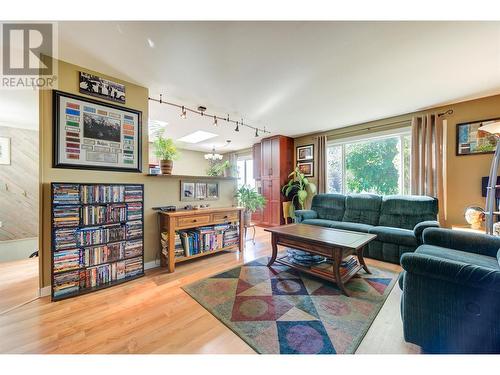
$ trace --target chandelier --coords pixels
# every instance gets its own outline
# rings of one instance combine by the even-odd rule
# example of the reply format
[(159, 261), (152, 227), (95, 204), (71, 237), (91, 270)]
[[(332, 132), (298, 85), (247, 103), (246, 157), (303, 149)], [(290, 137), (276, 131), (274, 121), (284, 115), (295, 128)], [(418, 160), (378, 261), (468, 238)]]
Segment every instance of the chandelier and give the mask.
[(215, 152), (215, 147), (213, 147), (211, 153), (208, 153), (204, 155), (204, 158), (207, 160), (213, 161), (222, 160), (223, 157), (224, 156)]

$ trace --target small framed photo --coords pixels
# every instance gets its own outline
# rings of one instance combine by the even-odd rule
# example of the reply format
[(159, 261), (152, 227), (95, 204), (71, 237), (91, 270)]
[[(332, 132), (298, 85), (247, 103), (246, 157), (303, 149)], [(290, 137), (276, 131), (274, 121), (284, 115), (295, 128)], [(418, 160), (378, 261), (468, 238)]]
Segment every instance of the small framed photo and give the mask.
[(311, 144), (310, 145), (300, 146), (296, 148), (296, 154), (297, 152), (296, 159), (297, 161), (301, 161), (312, 160), (314, 159), (314, 146), (315, 145)]
[(0, 164), (3, 165), (10, 165), (11, 163), (11, 142), (10, 138), (6, 137), (0, 137)]
[(314, 175), (314, 164), (311, 160), (311, 162), (299, 162), (298, 161), (297, 166), (302, 174), (303, 173), (305, 177), (313, 177)]
[(126, 97), (125, 96), (125, 86), (121, 84), (90, 74), (83, 72), (79, 72), (79, 92), (85, 94), (112, 101), (117, 102), (121, 104), (125, 104)]
[(195, 198), (195, 182), (191, 182), (181, 181), (181, 195), (180, 200), (183, 201), (193, 201)]
[(195, 199), (199, 200), (203, 200), (207, 198), (207, 183), (201, 182), (196, 182), (195, 187)]
[(218, 183), (207, 183), (207, 199), (214, 200), (220, 199), (219, 198), (219, 190)]

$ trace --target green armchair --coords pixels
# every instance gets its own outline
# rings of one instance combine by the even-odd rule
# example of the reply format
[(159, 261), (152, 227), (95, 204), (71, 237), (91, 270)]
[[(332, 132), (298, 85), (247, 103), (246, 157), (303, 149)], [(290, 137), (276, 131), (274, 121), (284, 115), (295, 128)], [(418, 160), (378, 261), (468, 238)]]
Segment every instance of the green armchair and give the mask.
[(413, 253), (404, 253), (401, 258), (401, 264), (404, 270), (400, 278), (400, 286), (403, 290), (401, 309), (405, 341), (420, 345), (425, 352), (434, 353), (500, 353), (500, 238), (492, 236), (446, 229), (431, 228), (423, 231), (423, 244)]

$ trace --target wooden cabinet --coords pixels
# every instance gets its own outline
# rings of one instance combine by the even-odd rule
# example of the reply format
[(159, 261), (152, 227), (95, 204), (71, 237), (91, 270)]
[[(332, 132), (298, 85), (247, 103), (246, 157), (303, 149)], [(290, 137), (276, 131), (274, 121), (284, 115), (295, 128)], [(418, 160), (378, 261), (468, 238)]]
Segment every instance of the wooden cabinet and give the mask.
[[(267, 204), (261, 213), (255, 214), (253, 217), (254, 222), (261, 225), (274, 226), (284, 224), (284, 220), (282, 212), (282, 203), (286, 199), (281, 193), (281, 188), (288, 180), (288, 176), (293, 167), (293, 139), (282, 136), (275, 136), (261, 140), (260, 147), (253, 147), (254, 154), (260, 149), (260, 176), (255, 176), (260, 182), (261, 189), (260, 191), (267, 200)], [(257, 160), (254, 155), (254, 166)]]
[(261, 143), (258, 143), (253, 145), (252, 151), (253, 163), (253, 178), (256, 180), (260, 180), (261, 176)]

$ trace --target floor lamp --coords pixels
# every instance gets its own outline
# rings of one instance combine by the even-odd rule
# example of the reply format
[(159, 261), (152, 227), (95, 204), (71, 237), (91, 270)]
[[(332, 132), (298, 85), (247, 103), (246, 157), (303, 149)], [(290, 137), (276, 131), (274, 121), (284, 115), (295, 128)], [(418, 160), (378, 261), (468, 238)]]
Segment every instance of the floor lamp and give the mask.
[(478, 128), (478, 131), (483, 131), (494, 135), (497, 141), (494, 157), (491, 164), (488, 184), (487, 189), (485, 212), (486, 224), (486, 234), (493, 234), (494, 216), (499, 213), (495, 212), (496, 206), (496, 193), (497, 187), (500, 187), (497, 183), (498, 168), (500, 161), (500, 122), (494, 122), (482, 126)]

